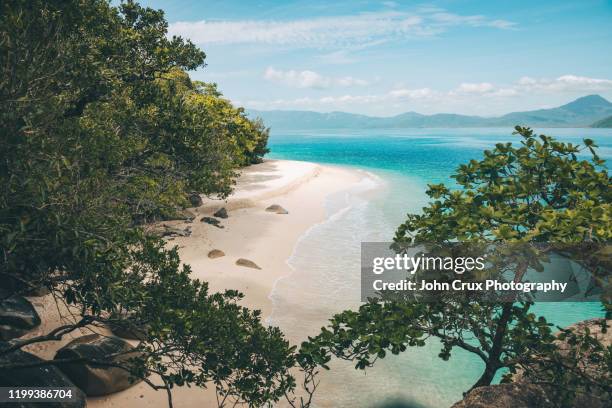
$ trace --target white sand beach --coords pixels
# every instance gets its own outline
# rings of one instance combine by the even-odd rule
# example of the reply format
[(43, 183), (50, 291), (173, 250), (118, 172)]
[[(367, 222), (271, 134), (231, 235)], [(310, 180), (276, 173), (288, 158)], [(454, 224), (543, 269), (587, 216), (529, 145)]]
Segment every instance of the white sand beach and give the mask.
[[(292, 272), (285, 261), (290, 257), (297, 240), (311, 226), (322, 221), (325, 217), (324, 201), (326, 196), (340, 190), (345, 189), (363, 177), (357, 171), (305, 162), (275, 160), (252, 166), (244, 170), (237, 184), (235, 193), (226, 200), (205, 200), (204, 205), (194, 210), (197, 216), (191, 225), (192, 235), (188, 237), (177, 237), (168, 244), (178, 246), (181, 260), (192, 267), (193, 277), (209, 282), (211, 291), (218, 291), (226, 289), (236, 289), (245, 293), (244, 306), (262, 310), (265, 319), (271, 312), (270, 292), (276, 280)], [(229, 218), (220, 220), (221, 228), (199, 221), (204, 216), (210, 216), (221, 207), (227, 208)], [(239, 258), (251, 260), (259, 266), (261, 270), (235, 265)], [(274, 204), (282, 206), (289, 214), (278, 214), (265, 211), (267, 207)], [(226, 256), (209, 260), (208, 253), (213, 249), (222, 250)]]
[[(312, 226), (324, 220), (326, 216), (324, 204), (326, 196), (350, 187), (364, 177), (360, 172), (347, 169), (320, 165), (306, 162), (270, 160), (260, 164), (251, 166), (243, 170), (234, 193), (226, 200), (205, 200), (203, 206), (191, 210), (198, 215), (192, 223), (174, 221), (170, 223), (180, 228), (191, 226), (192, 234), (188, 237), (177, 237), (169, 241), (169, 245), (178, 245), (182, 261), (192, 266), (194, 278), (209, 282), (211, 291), (220, 291), (226, 289), (236, 289), (245, 293), (244, 306), (262, 310), (263, 319), (270, 315), (272, 306), (269, 296), (274, 284), (278, 279), (292, 272), (286, 261), (291, 255), (297, 240)], [(88, 407), (133, 407), (138, 405), (156, 407), (167, 407), (167, 397), (165, 391), (155, 391), (145, 384), (141, 383), (121, 392), (100, 398), (88, 399)], [(199, 408), (216, 406), (214, 391), (183, 387), (173, 390), (173, 400), (176, 407)], [(221, 220), (222, 229), (200, 221), (203, 216), (210, 216), (220, 207), (226, 207), (229, 217)], [(264, 211), (271, 204), (278, 204), (287, 210), (289, 214), (278, 214)], [(248, 259), (256, 263), (261, 269), (239, 266), (234, 263), (240, 258)], [(226, 253), (223, 257), (209, 259), (208, 254), (214, 248)]]

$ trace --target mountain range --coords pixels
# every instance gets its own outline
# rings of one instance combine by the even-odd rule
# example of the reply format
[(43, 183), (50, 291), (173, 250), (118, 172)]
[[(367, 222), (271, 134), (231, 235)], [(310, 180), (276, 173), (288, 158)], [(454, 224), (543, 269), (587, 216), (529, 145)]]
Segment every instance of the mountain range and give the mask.
[(262, 118), (266, 126), (270, 127), (274, 130), (352, 129), (375, 128), (421, 128), (452, 127), (500, 127), (520, 125), (534, 127), (589, 127), (607, 118), (612, 116), (612, 103), (599, 95), (588, 95), (556, 108), (510, 113), (497, 117), (486, 117), (444, 113), (429, 115), (420, 114), (415, 112), (409, 112), (390, 117), (378, 117), (342, 112), (321, 113), (312, 111), (275, 110), (267, 111), (249, 110), (250, 116)]

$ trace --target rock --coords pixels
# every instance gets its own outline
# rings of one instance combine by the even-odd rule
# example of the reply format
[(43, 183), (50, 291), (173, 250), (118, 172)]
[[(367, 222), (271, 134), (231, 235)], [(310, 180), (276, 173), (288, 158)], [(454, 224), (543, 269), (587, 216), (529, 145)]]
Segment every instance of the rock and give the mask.
[(130, 317), (126, 314), (114, 314), (112, 322), (109, 326), (113, 334), (124, 339), (141, 341), (145, 339), (149, 326), (141, 322), (135, 321), (135, 319)]
[(250, 260), (242, 258), (239, 258), (235, 263), (236, 265), (246, 267), (257, 269), (261, 269), (257, 264)]
[(223, 228), (225, 227), (220, 224), (220, 221), (215, 218), (209, 217), (203, 217), (200, 222), (204, 222), (219, 228)]
[[(17, 294), (29, 297), (41, 297), (50, 293), (49, 288), (45, 286), (45, 282), (38, 281), (36, 280), (41, 278), (34, 276), (29, 276), (25, 274), (18, 277), (14, 276), (8, 275), (3, 276), (3, 286), (8, 292), (8, 294)], [(0, 295), (0, 299), (4, 298), (5, 296)], [(29, 284), (24, 283), (26, 280)]]
[[(56, 367), (52, 365), (43, 365), (43, 366), (15, 369), (6, 369), (0, 370), (0, 387), (34, 387), (71, 388), (71, 399), (63, 402), (48, 402), (16, 403), (6, 404), (7, 407), (14, 408), (82, 408), (86, 407), (86, 397), (82, 391), (73, 384), (69, 378)], [(6, 354), (0, 354), (0, 364), (20, 363), (23, 364), (35, 364), (43, 361), (43, 360), (29, 353), (19, 350)], [(1, 403), (0, 406), (6, 406)]]
[(32, 297), (42, 297), (47, 295), (51, 293), (50, 289), (48, 287), (42, 286), (37, 286), (39, 287), (32, 288), (28, 290), (24, 293), (25, 296)]
[[(602, 343), (605, 347), (612, 346), (612, 328), (610, 322), (607, 323), (607, 329), (605, 333), (602, 330), (601, 325), (604, 319), (600, 318), (595, 318), (582, 321), (577, 323), (566, 328), (573, 329), (577, 333), (584, 333), (585, 329), (588, 328), (590, 335), (594, 337)], [(557, 340), (561, 349), (567, 349), (568, 345), (564, 342)]]
[(175, 222), (165, 224), (167, 223), (161, 223), (150, 225), (148, 225), (145, 229), (146, 234), (164, 238), (167, 237), (187, 237), (191, 235), (191, 226), (187, 226), (184, 228), (176, 227), (177, 223)]
[(155, 229), (155, 233), (161, 237), (186, 237), (191, 235), (191, 231), (189, 227), (184, 229), (173, 227), (167, 225), (163, 225)]
[(184, 209), (177, 212), (178, 218), (178, 219), (183, 220), (191, 221), (195, 219), (196, 217), (196, 215), (192, 212), (190, 210)]
[(265, 211), (274, 213), (279, 214), (288, 214), (288, 211), (281, 206), (276, 204), (273, 204), (266, 208)]
[(137, 327), (138, 326), (127, 324), (116, 324), (111, 326), (111, 330), (113, 334), (124, 339), (132, 340), (136, 340), (143, 341), (146, 337), (146, 333), (145, 329)]
[(203, 201), (200, 195), (195, 193), (189, 196), (189, 200), (193, 208), (194, 207), (199, 207), (203, 205)]
[(18, 295), (8, 296), (8, 292), (0, 291), (0, 340), (6, 341), (15, 338), (20, 337), (40, 325), (41, 321), (39, 315), (29, 301), (23, 297)]
[[(132, 382), (128, 371), (118, 367), (109, 367), (83, 362), (57, 364), (59, 368), (88, 396), (100, 396), (105, 395), (123, 390), (142, 380), (136, 379)], [(91, 334), (76, 339), (60, 349), (56, 354), (54, 359), (84, 358), (99, 361), (129, 364), (127, 361), (131, 358), (138, 357), (138, 352), (129, 351), (134, 349), (129, 343), (117, 337), (108, 337), (97, 334)], [(119, 356), (110, 357), (120, 352)]]
[[(605, 334), (602, 330), (601, 325), (603, 319), (599, 318), (584, 320), (566, 328), (571, 329), (577, 334), (583, 334), (588, 327), (591, 336), (597, 339), (604, 347), (608, 347), (612, 346), (612, 328), (609, 322)], [(609, 406), (605, 401), (609, 398), (604, 389), (593, 386), (589, 390), (579, 389), (571, 406), (577, 407), (604, 408)], [(599, 371), (606, 369), (605, 366), (599, 365), (591, 360), (588, 355), (584, 355), (582, 360), (578, 361), (578, 365), (582, 372), (590, 376), (602, 378), (606, 374)], [(570, 345), (567, 340), (556, 339), (555, 343), (558, 347), (559, 354), (563, 357), (568, 356), (570, 350), (579, 348), (581, 344)], [(521, 370), (511, 378), (518, 384), (530, 384), (537, 381), (538, 375), (534, 378)], [(551, 400), (555, 398), (556, 390), (552, 387), (542, 385), (541, 388), (545, 391)], [(537, 372), (538, 368), (534, 365), (530, 369)]]
[(467, 394), (464, 399), (454, 404), (451, 408), (488, 408), (492, 407), (501, 408), (546, 408), (555, 406), (547, 397), (543, 390), (539, 387), (533, 384), (513, 383), (507, 383), (480, 387), (476, 388)]
[(228, 218), (228, 214), (226, 208), (224, 207), (222, 207), (213, 214), (214, 217), (225, 219)]
[(208, 258), (213, 259), (225, 256), (225, 254), (223, 251), (216, 249), (212, 249), (208, 254)]

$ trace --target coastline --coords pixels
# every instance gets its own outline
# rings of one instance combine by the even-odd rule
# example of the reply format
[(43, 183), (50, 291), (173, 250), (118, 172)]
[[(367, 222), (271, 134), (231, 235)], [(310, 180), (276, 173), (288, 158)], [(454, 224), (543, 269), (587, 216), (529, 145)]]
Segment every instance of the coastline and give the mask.
[[(282, 160), (267, 160), (262, 163), (250, 166), (242, 170), (234, 193), (225, 200), (205, 199), (202, 206), (190, 209), (196, 216), (193, 222), (173, 221), (164, 224), (183, 228), (189, 226), (192, 232), (190, 236), (173, 238), (167, 242), (169, 246), (177, 246), (182, 262), (191, 266), (193, 278), (208, 282), (210, 293), (235, 288), (245, 295), (241, 304), (250, 308), (261, 310), (264, 325), (272, 313), (273, 305), (271, 295), (276, 282), (294, 272), (288, 262), (300, 238), (312, 228), (326, 221), (328, 215), (325, 206), (327, 196), (349, 189), (368, 176), (355, 169), (323, 165), (317, 163)], [(166, 392), (152, 390), (147, 384), (140, 383), (121, 392), (98, 398), (88, 398), (88, 407), (122, 407), (145, 403), (149, 406), (160, 407), (168, 406)], [(173, 390), (174, 406), (189, 407), (215, 406), (216, 402), (214, 388), (205, 389), (178, 387)], [(228, 218), (220, 220), (221, 228), (200, 221), (202, 217), (209, 217), (221, 207), (227, 208)], [(256, 263), (261, 269), (239, 266), (234, 263), (240, 258), (248, 259)], [(288, 214), (277, 214), (264, 210), (275, 203), (288, 210)], [(214, 249), (222, 250), (226, 255), (211, 260), (207, 254)]]
[[(168, 243), (178, 246), (181, 260), (192, 267), (192, 277), (209, 282), (211, 292), (234, 288), (244, 293), (243, 305), (261, 310), (263, 320), (270, 316), (272, 305), (270, 294), (276, 281), (290, 274), (292, 270), (287, 263), (300, 237), (312, 227), (324, 221), (326, 217), (325, 198), (329, 195), (347, 188), (361, 180), (363, 176), (356, 170), (322, 165), (306, 162), (279, 160), (268, 160), (263, 163), (251, 166), (243, 170), (233, 194), (226, 200), (205, 200), (203, 206), (193, 210), (198, 215), (191, 225), (192, 233), (190, 237), (178, 237)], [(218, 208), (226, 207), (229, 217), (221, 220), (222, 229), (199, 221), (204, 215), (210, 217)], [(261, 270), (235, 265), (238, 258), (250, 259), (259, 266)], [(289, 214), (277, 214), (265, 211), (269, 205), (281, 205)], [(223, 257), (210, 259), (207, 254), (215, 248), (226, 253)]]

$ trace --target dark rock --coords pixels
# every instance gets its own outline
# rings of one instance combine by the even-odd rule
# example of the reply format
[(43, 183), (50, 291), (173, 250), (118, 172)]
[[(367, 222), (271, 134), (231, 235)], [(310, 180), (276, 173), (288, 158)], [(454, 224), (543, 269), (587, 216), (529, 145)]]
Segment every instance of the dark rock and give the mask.
[(281, 206), (276, 204), (274, 204), (264, 209), (268, 212), (270, 212), (278, 214), (288, 214), (288, 211)]
[[(110, 367), (93, 363), (81, 362), (57, 364), (59, 368), (80, 388), (89, 396), (100, 396), (105, 395), (123, 390), (137, 383), (140, 379), (131, 379), (128, 371), (118, 367)], [(75, 339), (60, 349), (56, 354), (55, 360), (81, 358), (103, 362), (112, 362), (118, 364), (129, 365), (128, 359), (140, 356), (137, 352), (132, 351), (133, 347), (125, 341), (117, 337), (107, 337), (96, 334), (92, 334)]]
[(539, 387), (533, 384), (513, 383), (507, 383), (480, 387), (476, 388), (467, 394), (464, 399), (454, 404), (451, 408), (488, 408), (492, 407), (501, 408), (552, 408), (555, 406), (548, 398), (543, 390)]
[(113, 334), (124, 339), (133, 340), (138, 340), (142, 341), (146, 338), (149, 327), (147, 324), (136, 320), (127, 314), (117, 314), (113, 316), (112, 321), (109, 326)]
[(178, 217), (177, 219), (189, 221), (195, 220), (196, 216), (192, 211), (185, 209), (182, 210), (177, 212)]
[[(56, 367), (52, 365), (41, 365), (43, 366), (14, 369), (6, 369), (0, 370), (0, 387), (40, 387), (63, 388), (71, 388), (71, 400), (62, 402), (34, 402), (12, 403), (0, 406), (5, 406), (9, 408), (81, 408), (86, 407), (86, 398), (83, 392), (72, 383), (70, 379)], [(0, 355), (0, 364), (36, 364), (45, 361), (29, 353), (19, 350), (6, 354)]]
[(39, 287), (34, 287), (29, 289), (25, 291), (24, 295), (30, 297), (40, 297), (45, 296), (51, 293), (51, 292), (48, 287), (42, 286), (37, 286)]
[(156, 236), (165, 237), (186, 237), (191, 235), (191, 231), (188, 227), (184, 229), (163, 225), (155, 229)]
[(219, 228), (223, 228), (225, 227), (220, 224), (220, 221), (215, 218), (209, 217), (203, 217), (200, 222), (204, 222)]
[(235, 263), (236, 265), (246, 267), (257, 269), (261, 269), (257, 264), (250, 260), (242, 258), (239, 258)]
[[(15, 276), (5, 275), (3, 279), (3, 287), (8, 291), (8, 295), (16, 294), (29, 297), (39, 297), (44, 296), (50, 293), (49, 288), (45, 286), (45, 282), (40, 280), (42, 278), (35, 276), (28, 276), (28, 274), (23, 274), (18, 278)], [(0, 299), (8, 296), (0, 295)]]
[(222, 207), (213, 214), (214, 217), (225, 219), (228, 218), (228, 214), (226, 208), (224, 207)]
[(23, 336), (26, 333), (40, 325), (41, 321), (39, 315), (29, 301), (23, 297), (18, 295), (8, 296), (8, 292), (2, 291), (0, 293), (0, 340), (4, 341)]
[(196, 193), (189, 195), (189, 200), (193, 208), (194, 207), (199, 207), (203, 205), (203, 201), (201, 196), (199, 195), (201, 194), (194, 194)]
[(208, 258), (213, 259), (225, 256), (225, 254), (223, 251), (216, 249), (212, 249), (208, 254)]
[(124, 339), (133, 340), (138, 340), (140, 341), (146, 339), (146, 330), (135, 325), (123, 324), (115, 324), (117, 325), (112, 325), (111, 330), (113, 334)]

